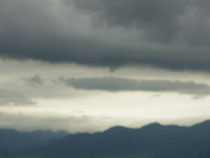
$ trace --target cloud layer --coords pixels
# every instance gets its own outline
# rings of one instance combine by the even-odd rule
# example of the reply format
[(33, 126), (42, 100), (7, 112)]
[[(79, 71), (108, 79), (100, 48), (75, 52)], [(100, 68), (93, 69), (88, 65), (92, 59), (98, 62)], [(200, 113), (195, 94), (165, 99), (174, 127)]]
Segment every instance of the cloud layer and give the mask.
[(117, 0), (0, 0), (0, 123), (0, 127), (12, 127), (31, 130), (48, 128), (53, 130), (62, 129), (78, 131), (87, 131), (100, 130), (118, 124), (127, 124), (128, 118), (137, 121), (136, 125), (142, 120), (146, 119), (153, 120), (168, 120), (172, 119), (201, 117), (209, 118), (210, 86), (209, 74), (210, 66), (210, 0), (204, 0)]
[(205, 0), (200, 1), (190, 0), (173, 0), (169, 1), (165, 0), (156, 1), (148, 0), (133, 0), (129, 1), (123, 0), (67, 0), (47, 0), (43, 1), (39, 0), (35, 1), (29, 0), (2, 0), (0, 3), (0, 57), (20, 59), (29, 59), (53, 62), (71, 62), (80, 64), (113, 67), (117, 67), (128, 64), (147, 65), (169, 69), (209, 71), (210, 67), (210, 50), (209, 46), (210, 38), (210, 34), (209, 1)]
[(72, 87), (76, 89), (91, 90), (98, 90), (115, 92), (118, 91), (137, 91), (156, 92), (172, 92), (188, 94), (201, 96), (205, 96), (210, 94), (210, 86), (206, 84), (201, 83), (201, 84), (193, 82), (169, 81), (171, 80), (136, 80), (120, 78), (106, 77), (102, 78), (72, 78), (70, 79), (60, 78), (59, 81), (63, 82), (67, 85)]

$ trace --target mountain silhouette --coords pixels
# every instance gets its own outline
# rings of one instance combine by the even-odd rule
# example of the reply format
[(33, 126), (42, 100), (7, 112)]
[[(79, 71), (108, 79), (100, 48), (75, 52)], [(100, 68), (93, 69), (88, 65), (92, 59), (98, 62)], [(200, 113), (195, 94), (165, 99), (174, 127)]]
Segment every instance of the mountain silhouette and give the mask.
[(132, 129), (118, 126), (109, 129), (105, 131), (91, 134), (86, 133), (70, 134), (54, 140), (48, 141), (47, 143), (43, 143), (38, 146), (34, 148), (30, 148), (27, 152), (23, 153), (29, 157), (40, 157), (40, 155), (47, 157), (60, 158), (196, 158), (200, 157), (205, 158), (210, 158), (210, 121), (205, 121), (205, 122), (189, 127), (178, 126), (172, 125), (166, 126), (156, 123), (151, 124), (138, 129)]
[(5, 149), (9, 150), (10, 154), (13, 153), (21, 152), (26, 151), (32, 148), (32, 147), (41, 145), (59, 138), (61, 138), (68, 134), (65, 132), (61, 132), (43, 131), (25, 132), (15, 131), (17, 130), (5, 129), (0, 129), (0, 156), (2, 156), (4, 152)]

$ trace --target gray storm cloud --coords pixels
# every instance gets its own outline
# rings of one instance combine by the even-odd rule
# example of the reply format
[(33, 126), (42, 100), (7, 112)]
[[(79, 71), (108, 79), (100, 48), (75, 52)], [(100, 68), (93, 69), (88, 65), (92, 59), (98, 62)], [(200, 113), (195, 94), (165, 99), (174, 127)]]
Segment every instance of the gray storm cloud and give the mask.
[(166, 80), (136, 80), (120, 78), (106, 77), (102, 78), (73, 78), (69, 79), (61, 78), (59, 80), (67, 85), (72, 87), (76, 89), (93, 90), (112, 91), (110, 92), (123, 91), (138, 91), (157, 92), (174, 92), (188, 94), (199, 96), (205, 96), (210, 94), (210, 87), (206, 84), (201, 84), (193, 82), (172, 81)]
[(18, 60), (27, 59), (39, 60), (51, 62), (71, 62), (79, 64), (99, 66), (116, 67), (129, 64), (148, 65), (169, 69), (182, 70), (186, 69), (190, 70), (209, 71), (210, 67), (210, 50), (209, 46), (210, 38), (210, 20), (209, 15), (210, 11), (209, 4), (210, 2), (206, 0), (199, 1), (191, 0), (173, 0), (169, 1), (165, 0), (154, 1), (150, 0), (96, 0), (49, 0), (43, 1), (39, 0), (35, 1), (31, 0), (2, 0), (0, 3), (0, 56), (6, 58), (13, 58)]

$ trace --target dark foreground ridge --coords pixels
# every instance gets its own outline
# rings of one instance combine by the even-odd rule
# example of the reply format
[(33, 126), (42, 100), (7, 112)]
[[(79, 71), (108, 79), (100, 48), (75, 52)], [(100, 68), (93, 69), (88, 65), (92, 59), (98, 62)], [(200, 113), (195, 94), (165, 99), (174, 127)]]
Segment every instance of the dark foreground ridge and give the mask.
[(113, 127), (106, 131), (92, 134), (72, 134), (66, 135), (66, 133), (40, 132), (37, 136), (37, 132), (25, 133), (8, 130), (0, 130), (0, 144), (1, 156), (4, 157), (9, 154), (5, 153), (5, 148), (7, 148), (6, 152), (11, 153), (11, 157), (28, 157), (37, 158), (41, 157), (52, 158), (210, 158), (210, 121), (205, 121), (205, 122), (189, 127), (184, 127), (172, 125), (168, 126), (164, 126), (157, 123), (151, 124), (138, 129), (133, 129), (121, 127)]

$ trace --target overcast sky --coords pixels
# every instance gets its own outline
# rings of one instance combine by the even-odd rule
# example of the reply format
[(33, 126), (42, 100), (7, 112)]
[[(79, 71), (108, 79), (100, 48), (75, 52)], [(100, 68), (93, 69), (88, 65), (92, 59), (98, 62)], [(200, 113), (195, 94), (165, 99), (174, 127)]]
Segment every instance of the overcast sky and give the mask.
[(209, 0), (103, 0), (0, 0), (0, 128), (12, 128), (20, 130), (65, 130), (71, 132), (92, 132), (104, 130), (112, 126), (119, 125), (130, 127), (140, 127), (148, 123), (157, 122), (168, 124), (190, 125), (210, 118), (210, 5)]

